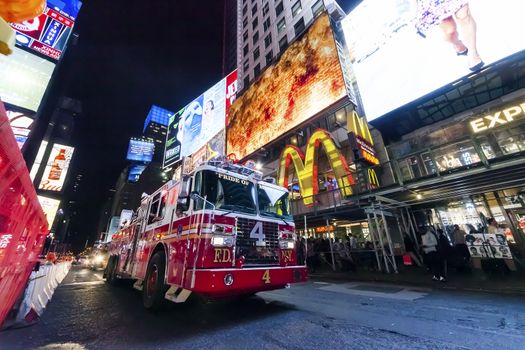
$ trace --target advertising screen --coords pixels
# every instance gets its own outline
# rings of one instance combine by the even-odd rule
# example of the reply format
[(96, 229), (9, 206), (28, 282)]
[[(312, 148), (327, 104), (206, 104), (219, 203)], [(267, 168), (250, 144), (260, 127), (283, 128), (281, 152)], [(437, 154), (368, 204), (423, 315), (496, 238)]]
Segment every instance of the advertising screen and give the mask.
[(180, 123), (181, 116), (184, 110), (184, 108), (170, 117), (167, 134), (166, 144), (165, 147), (164, 162), (163, 166), (167, 167), (177, 162), (181, 157), (182, 133), (182, 126)]
[(36, 112), (39, 106), (53, 72), (55, 64), (24, 51), (15, 47), (13, 54), (9, 56), (0, 55), (0, 100), (7, 103)]
[(31, 127), (34, 121), (34, 113), (29, 113), (17, 110), (12, 109), (6, 105), (7, 116), (16, 139), (18, 145), (21, 150), (28, 138), (31, 131)]
[(365, 0), (344, 19), (342, 24), (354, 71), (367, 117), (370, 121), (474, 72), (488, 68), (492, 63), (525, 49), (523, 37), (522, 18), (525, 11), (525, 2), (521, 0), (503, 0), (498, 2), (481, 0), (442, 0), (438, 1), (422, 0)]
[(164, 168), (178, 161), (181, 157), (190, 156), (205, 145), (220, 132), (224, 129), (226, 121), (226, 115), (232, 103), (235, 99), (237, 91), (237, 72), (234, 71), (190, 103), (170, 118), (168, 129), (165, 153)]
[(42, 141), (39, 147), (37, 155), (33, 164), (31, 168), (30, 175), (31, 180), (34, 181), (39, 170), (42, 164), (42, 162), (48, 143), (47, 141)]
[(129, 144), (127, 155), (127, 159), (131, 161), (135, 161), (148, 163), (151, 162), (154, 154), (155, 147), (153, 141), (149, 140), (131, 138)]
[(62, 191), (63, 187), (68, 171), (70, 162), (74, 151), (73, 147), (58, 144), (54, 144), (53, 146), (44, 171), (42, 179), (39, 185), (39, 189), (51, 191)]
[(145, 170), (146, 166), (144, 165), (134, 165), (130, 168), (128, 176), (128, 182), (132, 182), (133, 183), (138, 182), (143, 171)]
[(46, 217), (48, 224), (48, 229), (51, 229), (53, 223), (57, 212), (59, 208), (60, 204), (60, 200), (53, 199), (45, 196), (42, 196), (38, 195), (37, 197)]
[(305, 34), (298, 40), (291, 44), (281, 56), (276, 63), (266, 69), (262, 74), (232, 105), (228, 115), (227, 138), (227, 153), (232, 154), (241, 159), (277, 138), (284, 133), (340, 100), (347, 95), (339, 59), (333, 35), (327, 14), (320, 15)]
[(50, 0), (47, 4), (48, 6), (40, 16), (20, 23), (10, 23), (11, 27), (16, 30), (16, 43), (21, 46), (27, 47), (51, 58), (55, 60), (59, 59), (66, 46), (68, 39), (72, 32), (74, 24), (74, 20), (80, 8), (81, 2), (74, 0)]

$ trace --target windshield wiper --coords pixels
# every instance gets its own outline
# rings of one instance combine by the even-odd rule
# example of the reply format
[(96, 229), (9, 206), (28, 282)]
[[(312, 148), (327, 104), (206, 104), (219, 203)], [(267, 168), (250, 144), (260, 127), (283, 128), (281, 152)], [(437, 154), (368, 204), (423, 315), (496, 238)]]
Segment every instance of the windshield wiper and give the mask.
[[(216, 209), (222, 210), (226, 210), (227, 212), (219, 216), (222, 217), (228, 215), (236, 211), (237, 210), (238, 212), (251, 213), (255, 213), (255, 210), (250, 208), (239, 205), (235, 205), (229, 204), (230, 205), (225, 205), (222, 207)], [(227, 209), (224, 207), (231, 208), (233, 209)]]
[(262, 212), (261, 215), (266, 215), (281, 219), (286, 225), (290, 225), (282, 216), (276, 213), (270, 212)]

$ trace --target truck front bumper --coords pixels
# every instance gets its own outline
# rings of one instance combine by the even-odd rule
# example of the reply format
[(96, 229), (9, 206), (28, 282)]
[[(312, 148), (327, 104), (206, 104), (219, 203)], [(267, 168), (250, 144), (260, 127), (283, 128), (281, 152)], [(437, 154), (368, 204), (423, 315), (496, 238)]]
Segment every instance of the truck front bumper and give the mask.
[(192, 291), (214, 297), (222, 297), (253, 293), (257, 292), (283, 288), (289, 284), (307, 281), (307, 268), (304, 266), (291, 266), (283, 267), (279, 266), (269, 267), (246, 268), (238, 269), (234, 268), (230, 269), (204, 269), (188, 270), (186, 276), (186, 288)]

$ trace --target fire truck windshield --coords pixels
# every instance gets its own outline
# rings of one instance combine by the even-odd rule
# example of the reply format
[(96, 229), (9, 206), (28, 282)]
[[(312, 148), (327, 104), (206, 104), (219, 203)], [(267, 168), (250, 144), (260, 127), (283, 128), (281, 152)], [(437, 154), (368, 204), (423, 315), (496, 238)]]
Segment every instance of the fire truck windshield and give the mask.
[[(252, 182), (230, 175), (207, 170), (204, 170), (196, 174), (196, 179), (195, 188), (200, 194), (204, 198), (218, 209), (256, 214), (255, 195), (255, 190)], [(195, 203), (196, 209), (202, 209), (203, 204), (200, 200)]]
[(292, 220), (292, 216), (290, 215), (289, 198), (289, 193), (285, 189), (277, 188), (260, 182), (258, 189), (258, 196), (259, 212), (261, 216), (269, 216)]

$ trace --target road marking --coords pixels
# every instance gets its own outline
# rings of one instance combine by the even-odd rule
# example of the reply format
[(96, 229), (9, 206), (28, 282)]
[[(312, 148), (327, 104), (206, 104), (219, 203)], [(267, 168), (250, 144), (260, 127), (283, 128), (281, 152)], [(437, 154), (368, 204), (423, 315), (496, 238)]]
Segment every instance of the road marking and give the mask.
[(374, 297), (390, 299), (413, 301), (427, 296), (429, 291), (419, 290), (414, 290), (413, 288), (401, 286), (376, 284), (353, 282), (352, 283), (334, 284), (318, 288), (321, 290), (334, 292), (353, 295), (357, 295), (369, 297)]

